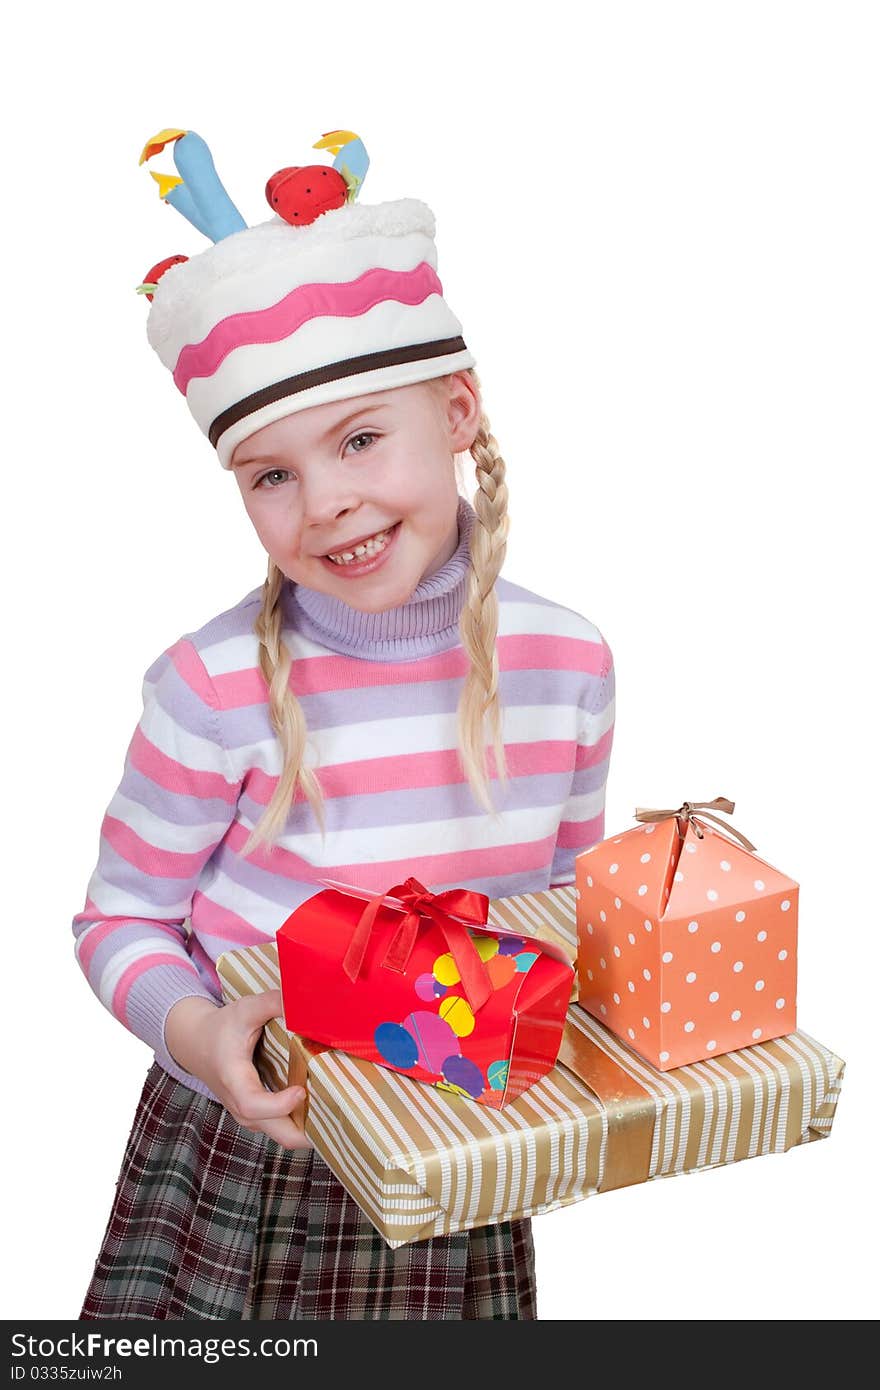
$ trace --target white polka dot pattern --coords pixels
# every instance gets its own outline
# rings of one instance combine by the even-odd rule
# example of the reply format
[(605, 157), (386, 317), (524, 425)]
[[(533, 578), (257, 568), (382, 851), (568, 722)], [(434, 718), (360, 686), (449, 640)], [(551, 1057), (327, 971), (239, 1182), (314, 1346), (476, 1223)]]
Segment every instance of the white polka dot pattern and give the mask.
[(676, 817), (636, 827), (576, 857), (580, 1003), (654, 1065), (664, 1071), (788, 1034), (796, 1030), (797, 883), (704, 822), (700, 838), (688, 824), (682, 844)]

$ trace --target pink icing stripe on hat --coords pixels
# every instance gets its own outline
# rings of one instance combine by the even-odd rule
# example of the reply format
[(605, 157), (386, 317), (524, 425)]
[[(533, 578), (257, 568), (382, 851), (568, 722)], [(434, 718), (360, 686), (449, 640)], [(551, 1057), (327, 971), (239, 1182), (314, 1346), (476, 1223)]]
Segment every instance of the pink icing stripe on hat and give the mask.
[(274, 343), (289, 337), (305, 323), (316, 317), (359, 317), (377, 304), (391, 300), (409, 305), (418, 305), (433, 294), (442, 295), (442, 285), (434, 269), (425, 261), (410, 271), (402, 272), (381, 268), (371, 269), (348, 283), (316, 283), (298, 286), (280, 301), (266, 309), (235, 314), (221, 320), (201, 342), (183, 347), (173, 373), (175, 384), (184, 396), (191, 379), (212, 377), (227, 356), (237, 348), (259, 343)]

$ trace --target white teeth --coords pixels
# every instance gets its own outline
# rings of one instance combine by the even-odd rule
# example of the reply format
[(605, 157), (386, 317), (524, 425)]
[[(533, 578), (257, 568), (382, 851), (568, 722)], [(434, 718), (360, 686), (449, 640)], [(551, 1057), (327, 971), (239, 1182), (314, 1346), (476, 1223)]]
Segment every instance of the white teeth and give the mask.
[(377, 533), (366, 541), (360, 544), (352, 551), (330, 553), (327, 557), (336, 564), (345, 565), (356, 559), (360, 559), (377, 554), (385, 548), (391, 529)]

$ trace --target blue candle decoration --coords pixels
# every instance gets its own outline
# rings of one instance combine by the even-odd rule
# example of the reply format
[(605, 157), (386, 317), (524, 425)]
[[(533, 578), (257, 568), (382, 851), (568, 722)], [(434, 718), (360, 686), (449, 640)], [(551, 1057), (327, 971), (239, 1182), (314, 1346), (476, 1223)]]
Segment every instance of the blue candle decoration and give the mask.
[(180, 177), (152, 173), (159, 186), (160, 198), (169, 203), (200, 231), (215, 243), (234, 233), (245, 229), (247, 224), (229, 196), (218, 175), (207, 143), (196, 132), (174, 129), (165, 129), (148, 141), (141, 155), (141, 164), (173, 141), (173, 158)]
[(345, 179), (349, 189), (348, 201), (353, 202), (356, 198), (365, 177), (370, 162), (365, 146), (359, 137), (353, 132), (345, 130), (336, 130), (326, 134), (312, 146), (316, 149), (326, 149), (335, 155), (333, 166)]

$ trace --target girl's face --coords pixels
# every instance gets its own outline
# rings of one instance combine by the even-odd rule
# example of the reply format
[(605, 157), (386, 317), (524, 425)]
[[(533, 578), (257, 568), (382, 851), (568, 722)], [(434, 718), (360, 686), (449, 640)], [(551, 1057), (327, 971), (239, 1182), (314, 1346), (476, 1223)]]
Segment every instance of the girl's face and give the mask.
[(257, 431), (237, 446), (231, 461), (247, 513), (267, 553), (289, 580), (328, 593), (363, 612), (379, 612), (404, 603), (422, 580), (444, 565), (457, 548), (457, 489), (453, 454), (468, 450), (476, 434), (480, 415), (479, 395), (467, 372), (443, 378), (312, 407), (281, 419)]

